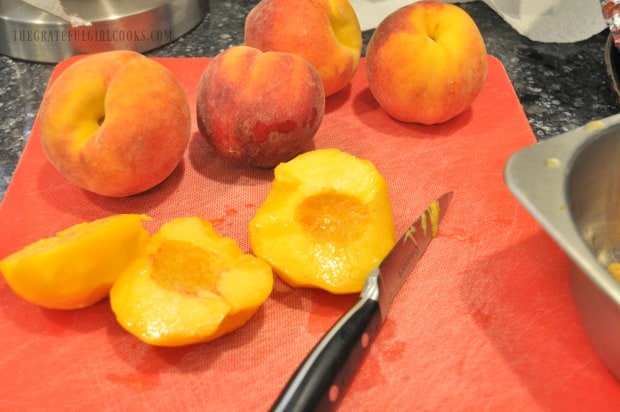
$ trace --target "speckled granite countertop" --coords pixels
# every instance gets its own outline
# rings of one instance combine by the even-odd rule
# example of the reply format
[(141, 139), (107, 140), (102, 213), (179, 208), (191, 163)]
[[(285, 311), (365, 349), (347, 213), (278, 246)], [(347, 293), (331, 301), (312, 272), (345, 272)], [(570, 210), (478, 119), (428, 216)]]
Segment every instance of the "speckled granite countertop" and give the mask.
[[(533, 42), (518, 34), (487, 6), (480, 1), (461, 5), (476, 21), (485, 39), (488, 51), (503, 63), (511, 80), (535, 134), (541, 140), (571, 130), (591, 120), (608, 116), (620, 111), (620, 107), (611, 88), (604, 63), (604, 49), (607, 33), (603, 32), (583, 42), (568, 44), (549, 44)], [(5, 56), (0, 56), (0, 154), (0, 201), (5, 192), (29, 134), (53, 66), (14, 60)], [(172, 43), (147, 54), (153, 56), (201, 57), (214, 55), (227, 47), (243, 43), (243, 26), (245, 15), (258, 1), (210, 1), (210, 12), (198, 26), (183, 37)], [(365, 45), (372, 32), (364, 32)]]

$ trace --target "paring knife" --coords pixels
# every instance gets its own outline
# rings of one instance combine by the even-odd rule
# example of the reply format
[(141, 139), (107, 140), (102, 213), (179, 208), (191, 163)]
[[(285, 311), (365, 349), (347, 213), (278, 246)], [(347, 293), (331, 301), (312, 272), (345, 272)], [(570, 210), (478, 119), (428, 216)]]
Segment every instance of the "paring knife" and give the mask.
[(379, 266), (370, 272), (358, 301), (326, 334), (307, 357), (294, 374), (272, 407), (271, 411), (322, 411), (334, 409), (339, 402), (352, 376), (378, 331), (379, 327), (386, 317), (390, 305), (394, 297), (415, 265), (421, 257), (434, 236), (452, 197), (453, 191), (444, 194), (431, 204), (427, 208), (405, 232)]

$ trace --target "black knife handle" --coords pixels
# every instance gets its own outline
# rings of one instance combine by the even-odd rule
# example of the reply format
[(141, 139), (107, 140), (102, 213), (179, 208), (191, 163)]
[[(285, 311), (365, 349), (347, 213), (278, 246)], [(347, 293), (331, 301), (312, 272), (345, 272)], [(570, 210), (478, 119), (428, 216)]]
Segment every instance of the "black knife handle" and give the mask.
[(342, 397), (350, 380), (374, 338), (381, 323), (381, 317), (378, 301), (368, 298), (361, 298), (330, 330), (325, 336), (314, 348), (294, 374), (270, 410), (274, 412), (329, 410), (334, 409)]

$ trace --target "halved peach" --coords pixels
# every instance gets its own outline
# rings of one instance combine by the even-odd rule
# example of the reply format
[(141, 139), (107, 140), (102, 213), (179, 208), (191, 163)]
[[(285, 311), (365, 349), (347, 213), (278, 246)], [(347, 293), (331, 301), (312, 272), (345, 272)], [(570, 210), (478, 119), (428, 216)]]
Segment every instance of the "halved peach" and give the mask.
[(249, 227), (250, 244), (255, 255), (265, 259), (285, 282), (294, 287), (316, 287), (335, 293), (352, 293), (361, 291), (368, 274), (383, 258), (395, 243), (395, 232), (390, 201), (386, 182), (373, 163), (336, 149), (318, 149), (300, 155), (288, 162), (279, 164), (274, 171), (275, 177), (269, 194), (250, 222)]
[(270, 295), (273, 285), (273, 275), (271, 267), (263, 260), (243, 252), (234, 240), (218, 235), (211, 223), (198, 217), (181, 217), (165, 223), (147, 244), (142, 255), (133, 262), (115, 283), (110, 293), (110, 304), (120, 325), (129, 332), (148, 344), (160, 346), (178, 346), (212, 340), (240, 327), (249, 320)]

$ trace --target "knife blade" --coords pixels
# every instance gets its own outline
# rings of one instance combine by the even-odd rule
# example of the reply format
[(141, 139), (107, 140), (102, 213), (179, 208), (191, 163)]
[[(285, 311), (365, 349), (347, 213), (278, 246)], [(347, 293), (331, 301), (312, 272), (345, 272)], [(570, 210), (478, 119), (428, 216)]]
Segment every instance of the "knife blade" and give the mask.
[(447, 192), (430, 204), (405, 232), (378, 267), (374, 268), (369, 275), (357, 302), (348, 312), (343, 315), (318, 343), (298, 368), (272, 406), (271, 411), (322, 411), (334, 409), (342, 398), (345, 390), (356, 369), (377, 333), (381, 324), (386, 318), (390, 304), (400, 288), (435, 236), (439, 225), (452, 198), (454, 192)]

